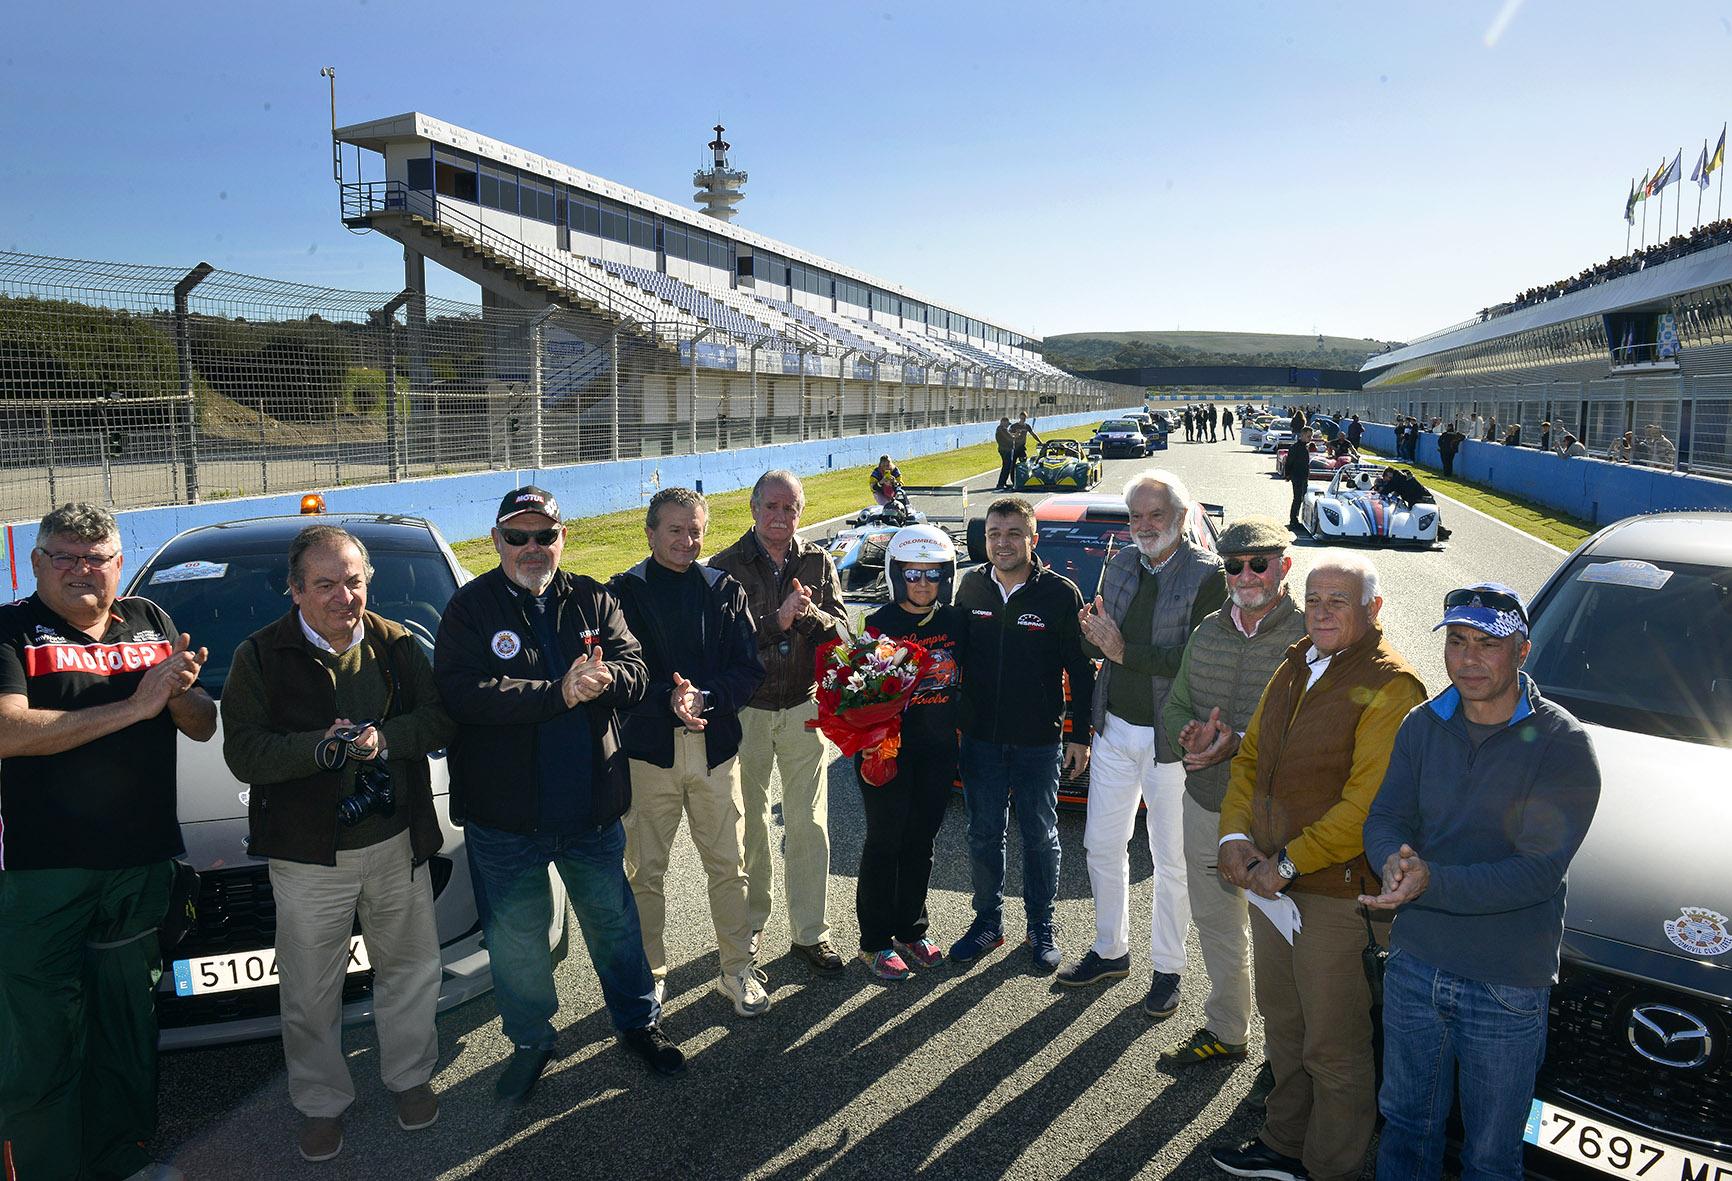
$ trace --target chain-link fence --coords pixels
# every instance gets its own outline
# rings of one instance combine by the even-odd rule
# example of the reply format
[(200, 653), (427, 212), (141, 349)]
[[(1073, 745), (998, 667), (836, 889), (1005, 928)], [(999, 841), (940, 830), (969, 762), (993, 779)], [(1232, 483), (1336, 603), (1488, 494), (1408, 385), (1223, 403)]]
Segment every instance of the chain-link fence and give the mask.
[(1732, 476), (1732, 374), (1694, 374), (1662, 377), (1613, 377), (1599, 380), (1475, 386), (1410, 385), (1322, 396), (1315, 400), (1327, 410), (1340, 414), (1359, 413), (1366, 421), (1392, 422), (1396, 416), (1414, 416), (1424, 423), (1454, 423), (1477, 439), (1492, 435), (1502, 442), (1512, 425), (1520, 425), (1519, 443), (1538, 447), (1544, 434), (1553, 449), (1561, 447), (1566, 433), (1577, 437), (1593, 456), (1715, 476)]
[(128, 508), (492, 469), (534, 468), (613, 459), (672, 455), (1029, 415), (1060, 414), (1123, 405), (1128, 389), (1065, 376), (923, 353), (871, 351), (813, 333), (773, 336), (730, 331), (649, 296), (629, 309), (548, 305), (540, 310), (452, 301), (413, 292), (373, 293), (314, 287), (214, 270), (79, 261), (0, 253), (0, 520), (26, 520), (74, 498)]

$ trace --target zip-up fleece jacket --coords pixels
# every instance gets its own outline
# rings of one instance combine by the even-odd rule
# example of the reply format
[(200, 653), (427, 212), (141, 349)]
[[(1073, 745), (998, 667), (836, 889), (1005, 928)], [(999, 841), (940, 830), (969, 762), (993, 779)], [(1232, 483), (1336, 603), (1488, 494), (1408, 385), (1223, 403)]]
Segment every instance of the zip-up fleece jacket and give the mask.
[[(818, 644), (834, 637), (838, 625), (849, 626), (839, 576), (830, 555), (820, 546), (795, 535), (779, 579), (775, 567), (751, 528), (738, 541), (709, 560), (709, 565), (727, 572), (744, 587), (756, 629), (757, 650), (766, 670), (765, 677), (749, 703), (752, 708), (778, 710), (799, 706), (811, 699), (815, 690), (815, 657)], [(812, 605), (785, 631), (779, 626), (778, 611), (795, 577), (813, 596)]]
[(1588, 734), (1569, 712), (1545, 698), (1524, 672), (1517, 707), (1507, 725), (1474, 749), (1462, 716), (1460, 694), (1453, 686), (1409, 714), (1398, 731), (1387, 772), (1364, 826), (1365, 853), (1377, 869), (1406, 842), (1424, 859), (1431, 873), (1426, 891), (1396, 912), (1390, 943), (1436, 969), (1488, 984), (1543, 988), (1557, 981), (1564, 922), (1568, 866), (1584, 839), (1597, 807), (1602, 778)]
[[(737, 754), (743, 733), (738, 714), (751, 700), (766, 672), (758, 652), (756, 629), (743, 586), (723, 570), (701, 563), (695, 564), (708, 589), (704, 613), (696, 620), (663, 620), (648, 604), (648, 558), (610, 580), (609, 587), (618, 598), (629, 627), (641, 642), (649, 679), (647, 694), (626, 714), (623, 737), (628, 756), (661, 768), (673, 767), (675, 729), (682, 725), (670, 707), (674, 670), (711, 697), (704, 712), (707, 765), (712, 770)], [(673, 669), (669, 633), (675, 627), (699, 628), (704, 661), (699, 669)]]
[(1094, 662), (1083, 652), (1079, 620), (1082, 598), (1076, 584), (1035, 559), (1029, 578), (1005, 600), (986, 565), (967, 571), (959, 581), (954, 605), (967, 616), (967, 668), (962, 687), (962, 733), (983, 742), (1023, 746), (1049, 745), (1063, 741), (1088, 745), (1091, 735), (1089, 718), (1095, 675)]
[[(450, 811), (453, 821), (473, 820), (483, 826), (521, 834), (535, 833), (539, 815), (539, 724), (567, 710), (559, 678), (549, 678), (531, 620), (501, 568), (492, 569), (460, 588), (445, 608), (436, 640), (435, 677), (447, 711), (459, 727), (449, 749)], [(642, 700), (649, 684), (641, 651), (613, 595), (594, 579), (558, 570), (549, 588), (563, 650), (583, 653), (596, 644), (615, 680), (598, 698), (575, 707), (587, 710), (591, 741), (591, 826), (609, 825), (628, 810), (631, 800), (628, 760), (621, 746), (619, 712)]]

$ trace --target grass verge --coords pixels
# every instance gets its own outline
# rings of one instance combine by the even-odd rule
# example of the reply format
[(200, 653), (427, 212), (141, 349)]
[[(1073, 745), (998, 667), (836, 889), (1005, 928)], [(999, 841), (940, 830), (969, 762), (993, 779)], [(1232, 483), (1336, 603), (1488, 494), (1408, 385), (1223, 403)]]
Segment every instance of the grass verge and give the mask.
[[(635, 564), (647, 553), (641, 509), (632, 509), (571, 522), (561, 568), (604, 579)], [(858, 511), (869, 499), (867, 479), (871, 464), (803, 477), (806, 500), (803, 522), (815, 522)], [(995, 444), (983, 443), (955, 450), (897, 461), (905, 483), (912, 485), (943, 485), (998, 468), (999, 459)], [(710, 515), (705, 544), (706, 553), (715, 553), (733, 543), (751, 524), (748, 489), (708, 495)], [(466, 568), (478, 574), (497, 565), (497, 556), (489, 537), (454, 543), (453, 550)], [(1093, 436), (1093, 425), (1056, 429), (1041, 437), (1085, 439)]]
[[(1440, 473), (1420, 465), (1406, 465), (1421, 467), (1423, 483), (1429, 488), (1495, 518), (1506, 522), (1532, 536), (1569, 552), (1597, 530), (1596, 526), (1526, 499), (1508, 496), (1458, 479), (1443, 477)], [(1387, 459), (1369, 448), (1361, 447), (1361, 453)]]

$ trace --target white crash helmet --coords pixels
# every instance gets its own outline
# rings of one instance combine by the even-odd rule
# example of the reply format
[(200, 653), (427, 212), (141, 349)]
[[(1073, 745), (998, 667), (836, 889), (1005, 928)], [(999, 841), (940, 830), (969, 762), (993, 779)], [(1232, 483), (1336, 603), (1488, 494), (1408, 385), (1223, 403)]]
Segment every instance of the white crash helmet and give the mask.
[(956, 547), (950, 536), (941, 528), (926, 523), (902, 527), (892, 537), (885, 549), (885, 573), (892, 601), (898, 604), (906, 600), (907, 584), (903, 581), (902, 568), (903, 563), (940, 563), (945, 573), (939, 584), (938, 604), (946, 604), (951, 601), (957, 566)]

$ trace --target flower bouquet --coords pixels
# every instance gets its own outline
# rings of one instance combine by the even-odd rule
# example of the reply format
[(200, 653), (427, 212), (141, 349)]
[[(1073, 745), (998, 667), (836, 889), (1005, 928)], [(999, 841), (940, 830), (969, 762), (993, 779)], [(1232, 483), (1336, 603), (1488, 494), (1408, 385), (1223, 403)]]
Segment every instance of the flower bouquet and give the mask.
[(864, 752), (860, 775), (867, 783), (880, 787), (895, 776), (903, 712), (931, 658), (925, 647), (913, 641), (866, 635), (855, 639), (842, 634), (818, 647), (816, 658), (818, 718), (807, 725), (824, 733), (846, 756)]

